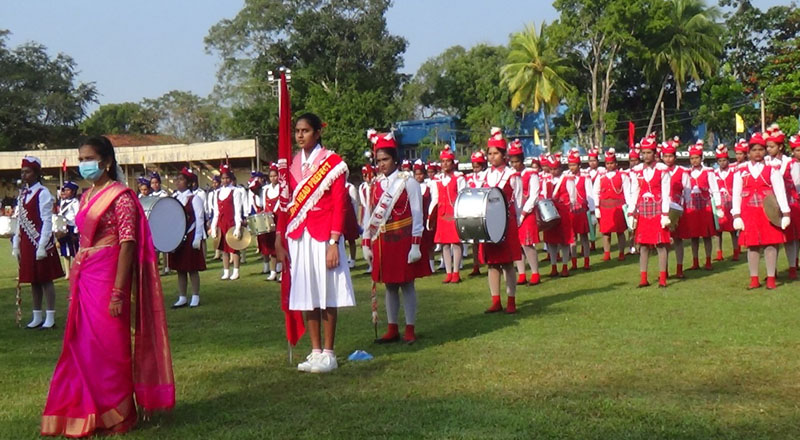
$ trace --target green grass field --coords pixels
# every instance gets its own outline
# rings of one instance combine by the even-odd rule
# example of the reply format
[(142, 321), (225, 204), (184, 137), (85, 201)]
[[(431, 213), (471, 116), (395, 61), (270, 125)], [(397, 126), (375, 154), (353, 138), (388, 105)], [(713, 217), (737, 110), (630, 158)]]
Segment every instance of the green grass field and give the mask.
[[(336, 348), (341, 368), (329, 375), (301, 374), (288, 364), (277, 283), (266, 282), (254, 257), (243, 269), (243, 278), (234, 282), (218, 281), (220, 262), (214, 262), (202, 277), (202, 307), (167, 311), (177, 387), (177, 405), (173, 412), (142, 423), (126, 439), (391, 438), (698, 439), (798, 438), (800, 434), (800, 295), (796, 285), (784, 284), (774, 291), (747, 292), (746, 262), (716, 262), (714, 272), (687, 272), (687, 278), (664, 289), (637, 289), (638, 267), (635, 261), (600, 263), (600, 252), (592, 256), (593, 269), (564, 279), (544, 279), (542, 285), (518, 289), (518, 315), (482, 314), (489, 301), (485, 276), (456, 285), (441, 285), (441, 274), (419, 281), (418, 344), (375, 346), (370, 318), (369, 281), (362, 262), (353, 274), (359, 306), (341, 311)], [(58, 282), (58, 331), (25, 331), (14, 324), (14, 291), (16, 268), (4, 239), (0, 251), (0, 439), (36, 438), (51, 375), (60, 350), (65, 318), (67, 282)], [(376, 356), (371, 362), (348, 363), (347, 354), (361, 348)], [(176, 276), (163, 278), (167, 304), (175, 300)], [(306, 336), (295, 349), (295, 363), (310, 350)], [(24, 290), (24, 323), (29, 319), (29, 289)]]

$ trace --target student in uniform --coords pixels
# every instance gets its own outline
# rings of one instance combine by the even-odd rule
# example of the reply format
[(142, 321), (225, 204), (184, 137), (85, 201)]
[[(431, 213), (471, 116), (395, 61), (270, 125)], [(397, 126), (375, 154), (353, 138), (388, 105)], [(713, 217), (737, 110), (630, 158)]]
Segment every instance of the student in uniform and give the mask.
[(737, 233), (733, 226), (733, 218), (731, 213), (732, 205), (733, 179), (735, 171), (735, 167), (730, 165), (730, 161), (727, 147), (723, 144), (719, 144), (715, 151), (718, 167), (715, 171), (715, 176), (720, 196), (720, 205), (722, 209), (722, 216), (720, 216), (718, 221), (719, 227), (716, 234), (717, 244), (716, 261), (723, 261), (723, 234), (727, 232), (730, 235), (733, 249), (732, 261), (738, 261), (740, 256), (740, 248)]
[(75, 182), (69, 181), (65, 181), (62, 187), (58, 210), (58, 214), (66, 220), (66, 231), (55, 231), (59, 246), (66, 274), (66, 279), (69, 279), (69, 275), (72, 259), (77, 254), (79, 241), (78, 232), (76, 229), (75, 219), (79, 209), (79, 201), (77, 197), (78, 186)]
[(603, 261), (609, 261), (611, 257), (611, 235), (616, 233), (619, 247), (618, 261), (624, 261), (626, 249), (625, 232), (627, 228), (623, 206), (634, 206), (633, 202), (628, 199), (630, 192), (630, 178), (628, 174), (621, 171), (618, 167), (615, 150), (611, 148), (604, 154), (605, 171), (598, 174), (592, 189), (597, 204), (595, 208), (595, 216), (598, 221), (598, 228), (603, 237)]
[[(206, 270), (205, 256), (202, 249), (204, 227), (203, 226), (204, 212), (202, 199), (192, 193), (191, 184), (197, 180), (197, 175), (185, 166), (175, 180), (176, 190), (172, 196), (183, 205), (187, 220), (187, 237), (179, 247), (169, 255), (173, 270), (177, 270), (178, 286), (178, 298), (172, 307), (177, 308), (188, 306), (192, 308), (199, 306), (200, 296), (200, 283), (199, 272)], [(192, 293), (191, 300), (187, 302), (187, 287), (190, 280)]]
[(689, 148), (690, 167), (688, 173), (689, 184), (687, 189), (686, 208), (682, 220), (687, 226), (686, 230), (687, 238), (691, 238), (691, 244), (693, 263), (690, 269), (695, 270), (699, 269), (699, 243), (702, 238), (705, 251), (705, 258), (704, 270), (711, 270), (712, 237), (716, 234), (715, 217), (719, 217), (721, 211), (719, 190), (713, 169), (703, 166), (703, 150), (704, 144), (702, 140), (698, 140), (695, 144)]
[[(226, 234), (232, 227), (234, 237), (238, 239), (242, 233), (242, 201), (235, 186), (235, 177), (227, 165), (220, 166), (221, 181), (222, 185), (217, 192), (217, 202), (214, 208), (214, 218), (212, 222), (210, 235), (213, 239), (219, 237), (218, 249), (222, 252), (223, 273), (220, 279), (225, 280), (235, 280), (239, 278), (239, 272), (240, 256), (238, 251), (230, 247), (226, 240)], [(231, 272), (231, 265), (234, 265)]]
[(527, 284), (525, 265), (526, 260), (531, 269), (530, 285), (539, 284), (540, 279), (536, 249), (536, 245), (539, 241), (539, 233), (534, 210), (541, 189), (538, 174), (533, 168), (526, 168), (524, 164), (524, 154), (520, 140), (515, 138), (508, 149), (509, 166), (513, 168), (519, 177), (522, 188), (521, 205), (519, 216), (519, 238), (522, 248), (522, 258), (515, 262), (518, 274), (517, 285)]
[[(467, 187), (474, 188), (478, 188), (482, 187), (485, 181), (487, 164), (486, 154), (482, 150), (478, 150), (471, 155), (472, 173), (466, 176), (465, 179)], [(472, 243), (473, 269), (469, 276), (474, 277), (480, 275), (480, 262), (478, 248), (479, 248), (478, 243)]]
[(431, 205), (436, 207), (436, 217), (432, 218), (432, 207), (429, 213), (429, 219), (436, 222), (434, 242), (441, 246), (445, 266), (446, 276), (442, 283), (461, 283), (459, 268), (462, 260), (462, 244), (456, 228), (454, 213), (456, 199), (460, 190), (466, 186), (466, 182), (462, 173), (457, 171), (454, 161), (456, 157), (447, 145), (440, 154), (442, 171), (434, 185), (431, 186)]
[(788, 279), (797, 280), (797, 274), (798, 245), (800, 245), (800, 197), (797, 192), (800, 185), (800, 163), (785, 154), (785, 135), (777, 124), (772, 124), (768, 129), (765, 136), (767, 155), (765, 162), (779, 172), (783, 179), (787, 201), (790, 209), (791, 223), (783, 232), (786, 239), (784, 246), (788, 263)]

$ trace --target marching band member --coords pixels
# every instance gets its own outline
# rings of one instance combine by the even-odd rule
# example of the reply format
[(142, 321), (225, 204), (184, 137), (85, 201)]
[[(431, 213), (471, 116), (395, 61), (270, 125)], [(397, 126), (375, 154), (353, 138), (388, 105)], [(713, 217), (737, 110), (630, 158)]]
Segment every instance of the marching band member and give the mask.
[[(265, 206), (265, 196), (260, 177), (261, 172), (249, 178), (248, 185), (246, 211), (248, 216), (261, 213), (266, 211)], [(271, 250), (273, 246), (268, 243), (268, 238), (267, 234), (258, 234), (256, 237), (258, 250), (263, 260), (262, 270), (261, 274), (268, 274), (270, 269), (269, 260)]]
[(784, 246), (788, 262), (788, 279), (793, 280), (797, 279), (798, 244), (800, 244), (800, 196), (798, 196), (798, 188), (800, 184), (800, 163), (784, 154), (784, 148), (785, 136), (777, 124), (772, 124), (768, 129), (765, 137), (767, 153), (765, 162), (779, 172), (783, 179), (787, 201), (790, 208), (791, 223), (783, 232), (786, 240)]
[[(748, 248), (747, 257), (750, 275), (749, 289), (761, 287), (758, 274), (760, 255), (763, 248), (767, 274), (766, 285), (767, 289), (773, 289), (777, 286), (775, 281), (777, 261), (778, 245), (786, 241), (783, 231), (791, 224), (790, 209), (785, 192), (786, 188), (780, 170), (768, 165), (764, 159), (766, 152), (766, 142), (761, 133), (754, 133), (749, 141), (749, 161), (739, 167), (734, 175), (732, 209), (735, 229), (739, 231), (739, 243)], [(780, 228), (773, 225), (766, 215), (764, 200), (771, 195), (775, 197), (782, 215)]]
[[(568, 171), (575, 183), (576, 194), (575, 201), (571, 207), (571, 220), (573, 234), (576, 239), (580, 239), (583, 256), (583, 270), (590, 270), (590, 250), (589, 241), (590, 225), (589, 213), (594, 214), (595, 206), (593, 187), (593, 181), (606, 172), (606, 168), (594, 166), (594, 175), (592, 179), (592, 169), (587, 173), (582, 173), (580, 167), (581, 160), (578, 149), (573, 149), (568, 156)], [(571, 270), (577, 270), (577, 241), (573, 240), (573, 244), (570, 246), (571, 262)], [(597, 151), (591, 150), (590, 161), (597, 163)], [(592, 216), (591, 223), (596, 222), (596, 217)]]
[[(456, 170), (454, 162), (455, 155), (446, 144), (440, 155), (442, 171), (435, 183), (431, 185), (431, 206), (437, 206), (437, 213), (434, 219), (436, 223), (436, 230), (434, 239), (435, 243), (441, 245), (446, 274), (443, 283), (461, 283), (459, 270), (462, 258), (462, 244), (457, 232), (454, 215), (455, 203), (459, 191), (467, 185), (462, 173)], [(429, 216), (432, 216), (432, 208), (430, 208)]]
[[(334, 347), (338, 308), (355, 306), (355, 298), (349, 271), (345, 259), (344, 243), (341, 237), (344, 228), (345, 198), (345, 175), (347, 166), (341, 157), (322, 146), (321, 132), (324, 124), (316, 114), (306, 113), (296, 119), (295, 130), (295, 140), (300, 150), (293, 157), (288, 175), (288, 191), (293, 195), (287, 212), (280, 210), (277, 223), (276, 252), (279, 261), (286, 267), (287, 255), (284, 245), (284, 236), (287, 243), (291, 281), (289, 300), (289, 310), (305, 311), (312, 350), (306, 360), (298, 365), (299, 372), (326, 373), (338, 368)], [(324, 328), (324, 346), (322, 341), (321, 323)]]
[(671, 186), (669, 170), (667, 166), (656, 161), (656, 148), (655, 133), (651, 133), (648, 137), (642, 140), (640, 144), (640, 155), (643, 163), (636, 166), (631, 177), (631, 199), (636, 201), (635, 209), (628, 213), (629, 217), (633, 215), (636, 233), (636, 242), (639, 246), (640, 256), (640, 280), (639, 287), (649, 286), (647, 271), (650, 247), (654, 246), (658, 254), (659, 276), (659, 287), (667, 287), (667, 246), (670, 241), (669, 224), (670, 190)]
[[(359, 200), (361, 209), (360, 224), (365, 224), (369, 219), (367, 217), (371, 211), (372, 189), (375, 178), (375, 168), (370, 164), (365, 164), (362, 168), (362, 182), (359, 187)], [(368, 267), (366, 272), (370, 273), (372, 269), (371, 263), (368, 261)]]
[(800, 161), (800, 132), (796, 135), (791, 136), (789, 140), (789, 144), (792, 154), (794, 160)]
[(434, 241), (435, 231), (427, 228), (430, 208), (431, 204), (431, 192), (429, 182), (426, 181), (426, 168), (424, 163), (418, 158), (413, 165), (413, 176), (420, 186), (423, 209), (423, 225), (426, 225), (422, 237), (422, 247), (427, 251), (429, 259), (429, 264), (432, 272), (434, 268), (433, 251), (435, 245)]
[(140, 199), (151, 195), (151, 190), (150, 183), (149, 179), (142, 176), (137, 178), (137, 184), (139, 192), (137, 196)]
[[(42, 176), (40, 159), (32, 156), (25, 156), (21, 163), (21, 178), (23, 185), (17, 204), (17, 228), (12, 240), (12, 254), (19, 262), (18, 283), (31, 283), (33, 303), (32, 320), (25, 328), (31, 329), (39, 327), (50, 329), (55, 326), (55, 290), (53, 281), (64, 276), (53, 238), (52, 230), (53, 196), (40, 182)], [(46, 302), (46, 312), (43, 320), (42, 307), (43, 297)]]
[[(268, 176), (268, 182), (265, 188), (264, 195), (264, 210), (273, 216), (273, 221), (277, 220), (276, 210), (278, 206), (280, 194), (280, 190), (278, 170), (277, 164), (274, 163), (270, 165)], [(264, 248), (269, 258), (269, 273), (267, 280), (272, 281), (277, 279), (282, 269), (276, 259), (275, 247), (276, 231), (265, 234), (264, 244)]]
[(401, 163), (401, 171), (407, 172), (411, 172), (412, 170), (412, 165), (411, 161), (407, 159), (403, 159)]
[(665, 144), (662, 144), (661, 157), (663, 162), (667, 167), (667, 172), (670, 177), (670, 192), (671, 202), (681, 207), (683, 214), (677, 225), (672, 225), (671, 232), (676, 259), (676, 278), (684, 278), (683, 268), (684, 254), (684, 248), (683, 239), (691, 238), (689, 235), (689, 221), (684, 221), (683, 217), (685, 216), (691, 189), (689, 174), (685, 168), (676, 164), (676, 154), (679, 143), (677, 136)]
[[(206, 270), (205, 256), (202, 249), (204, 209), (202, 199), (192, 193), (191, 184), (197, 180), (197, 175), (185, 166), (175, 180), (176, 190), (173, 196), (183, 205), (187, 220), (187, 237), (179, 247), (169, 255), (173, 270), (177, 270), (179, 298), (171, 308), (181, 308), (187, 305), (192, 308), (197, 307), (200, 299), (199, 294), (200, 283), (199, 272)], [(187, 301), (187, 289), (189, 280), (191, 282), (192, 294), (190, 302)]]
[[(211, 188), (208, 194), (205, 208), (207, 221), (206, 226), (210, 232), (211, 225), (215, 216), (215, 210), (218, 200), (218, 193), (221, 183), (221, 177), (218, 175), (214, 175), (211, 180)], [(214, 260), (220, 259), (220, 252), (218, 248), (215, 248)], [(209, 236), (209, 231), (204, 235)]]
[(434, 162), (430, 161), (432, 162), (428, 162), (426, 171), (428, 178), (429, 181), (435, 181), (440, 170), (440, 167), (438, 163)]
[(749, 153), (749, 144), (747, 140), (742, 138), (737, 143), (734, 148), (735, 157), (736, 163), (733, 164), (734, 168), (734, 172), (737, 172), (739, 168), (744, 167), (747, 165)]
[[(471, 161), (473, 172), (465, 177), (466, 185), (471, 188), (478, 188), (483, 187), (486, 177), (487, 160), (486, 155), (482, 150), (478, 150), (471, 155)], [(474, 277), (480, 275), (480, 270), (479, 247), (477, 242), (472, 244), (473, 265), (473, 269), (469, 276)]]
[(689, 147), (690, 167), (688, 173), (689, 183), (687, 187), (686, 208), (681, 222), (686, 225), (687, 238), (691, 238), (691, 246), (693, 258), (692, 270), (699, 269), (699, 240), (703, 239), (706, 259), (704, 269), (711, 270), (712, 237), (716, 234), (715, 217), (721, 217), (722, 208), (720, 202), (720, 195), (717, 180), (712, 169), (703, 165), (703, 150), (704, 144), (702, 140), (698, 140), (694, 145)]
[(560, 216), (560, 223), (543, 232), (543, 238), (547, 245), (547, 249), (550, 257), (551, 269), (549, 276), (553, 277), (559, 275), (557, 267), (558, 256), (560, 256), (562, 263), (561, 277), (569, 276), (567, 263), (570, 253), (570, 246), (574, 241), (574, 236), (572, 228), (571, 208), (576, 202), (575, 180), (571, 174), (563, 172), (559, 156), (551, 155), (541, 161), (543, 166), (551, 174), (542, 184), (542, 198), (551, 199)]
[[(590, 179), (590, 189), (598, 177), (600, 175), (606, 171), (604, 167), (600, 166), (599, 157), (601, 150), (596, 146), (587, 152), (588, 162), (589, 169), (587, 173)], [(592, 236), (596, 237), (597, 219), (593, 217), (588, 223)], [(596, 247), (594, 240), (592, 240), (590, 244), (590, 249), (593, 251)], [(594, 209), (589, 210), (590, 215), (594, 215)], [(588, 264), (585, 264), (584, 269), (588, 269)], [(574, 262), (572, 266), (577, 266)], [(580, 190), (580, 186), (576, 186)]]
[[(238, 239), (242, 233), (242, 215), (243, 209), (242, 202), (234, 185), (235, 179), (231, 170), (227, 165), (221, 165), (220, 170), (222, 185), (217, 192), (217, 202), (214, 208), (214, 214), (209, 235), (215, 239), (219, 236), (219, 243), (217, 248), (222, 252), (223, 269), (222, 280), (235, 280), (239, 278), (239, 252), (230, 247), (226, 240), (226, 232), (234, 227), (234, 237)], [(234, 265), (231, 273), (230, 269), (230, 263)]]
[(403, 340), (410, 345), (416, 341), (415, 324), (417, 301), (414, 280), (432, 274), (425, 247), (421, 248), (423, 232), (423, 204), (419, 183), (406, 172), (398, 171), (397, 146), (391, 133), (378, 134), (373, 129), (367, 134), (374, 146), (377, 165), (380, 175), (375, 184), (372, 203), (374, 207), (369, 220), (364, 226), (365, 255), (373, 261), (372, 280), (386, 284), (385, 298), (388, 326), (386, 333), (374, 342), (381, 344), (395, 342), (400, 339), (398, 326), (399, 292), (402, 288), (406, 324)]
[(492, 187), (499, 188), (503, 193), (507, 202), (508, 211), (506, 237), (501, 243), (480, 243), (479, 252), (482, 262), (488, 265), (488, 275), (489, 287), (492, 299), (492, 305), (484, 313), (495, 313), (503, 310), (500, 294), (501, 273), (506, 280), (507, 304), (505, 312), (511, 314), (516, 313), (515, 295), (516, 291), (516, 282), (514, 261), (521, 259), (521, 246), (519, 242), (518, 227), (518, 218), (519, 206), (522, 196), (522, 186), (519, 178), (512, 169), (506, 166), (506, 153), (507, 145), (500, 128), (493, 127), (487, 144), (488, 160), (491, 167), (487, 171), (484, 187)]
[[(247, 215), (249, 211), (248, 202), (248, 189), (243, 185), (238, 185), (235, 174), (232, 174), (233, 186), (235, 193), (239, 197), (242, 208), (241, 213), (241, 222), (243, 228), (247, 228)], [(239, 252), (240, 264), (246, 264), (247, 254), (248, 248), (246, 248)], [(251, 172), (251, 176), (253, 176), (254, 172)]]
[(156, 172), (152, 172), (150, 178), (150, 184), (151, 190), (150, 195), (157, 197), (168, 197), (169, 195), (168, 191), (162, 188), (162, 183), (160, 175)]
[(720, 205), (722, 209), (722, 216), (719, 217), (719, 226), (717, 234), (717, 238), (718, 248), (715, 261), (723, 261), (723, 233), (728, 232), (731, 238), (733, 251), (733, 261), (739, 261), (740, 249), (738, 242), (737, 232), (733, 227), (733, 218), (731, 213), (732, 203), (733, 179), (735, 171), (733, 166), (731, 168), (727, 148), (724, 144), (720, 144), (717, 148), (715, 153), (717, 160), (718, 168), (715, 172), (715, 176), (719, 190), (720, 198)]
[(603, 237), (603, 261), (610, 261), (611, 234), (617, 234), (619, 251), (618, 260), (624, 261), (626, 247), (625, 232), (627, 228), (623, 207), (626, 203), (629, 207), (635, 205), (628, 198), (630, 194), (630, 178), (628, 174), (618, 170), (615, 149), (611, 148), (604, 154), (605, 172), (601, 172), (595, 180), (592, 190), (593, 197), (597, 202), (595, 209), (595, 217), (598, 221), (599, 230)]
[[(629, 151), (629, 163), (627, 169), (622, 170), (629, 178), (631, 182), (637, 177), (633, 171), (640, 162), (640, 144), (637, 142), (634, 146), (634, 148)], [(635, 240), (635, 228), (628, 228), (628, 241), (631, 245), (630, 253), (634, 255), (638, 253), (638, 246)], [(629, 213), (634, 210), (635, 206), (629, 204), (627, 208)], [(626, 200), (635, 202), (635, 199), (631, 197), (630, 192)]]
[(66, 219), (67, 231), (60, 233), (56, 231), (61, 256), (64, 261), (65, 271), (66, 275), (65, 279), (69, 279), (69, 275), (72, 258), (77, 254), (79, 241), (75, 223), (75, 218), (79, 209), (79, 201), (77, 198), (78, 185), (74, 182), (70, 181), (65, 181), (61, 190), (61, 199), (59, 202), (58, 214)]
[(536, 245), (539, 241), (539, 232), (534, 211), (540, 190), (540, 186), (538, 174), (534, 169), (524, 167), (524, 154), (520, 140), (516, 138), (508, 148), (508, 156), (509, 164), (519, 178), (522, 189), (519, 226), (518, 231), (523, 254), (521, 259), (515, 262), (518, 275), (517, 284), (527, 284), (525, 265), (526, 260), (532, 271), (530, 285), (537, 285), (540, 281)]
[[(350, 269), (355, 268), (356, 252), (356, 241), (360, 235), (357, 213), (359, 205), (358, 196), (358, 192), (353, 184), (346, 180), (345, 186), (348, 204), (345, 204), (346, 209), (345, 220), (345, 229), (343, 233), (346, 243), (347, 241), (350, 257), (347, 262)], [(349, 169), (346, 178), (349, 179)]]

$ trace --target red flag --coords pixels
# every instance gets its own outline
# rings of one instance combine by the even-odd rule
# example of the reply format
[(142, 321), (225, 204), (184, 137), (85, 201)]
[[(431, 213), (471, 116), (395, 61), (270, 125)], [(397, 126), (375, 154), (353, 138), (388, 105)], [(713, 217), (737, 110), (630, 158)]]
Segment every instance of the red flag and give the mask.
[[(292, 154), (292, 131), (290, 98), (285, 73), (281, 71), (279, 92), (280, 106), (278, 142), (278, 168), (280, 191), (278, 217), (278, 229), (281, 233), (279, 237), (285, 237), (285, 227), (288, 217), (287, 209), (290, 197), (289, 178), (288, 170), (291, 164)], [(285, 314), (286, 340), (294, 347), (305, 332), (305, 328), (301, 312), (289, 310), (289, 297), (291, 285), (290, 261), (287, 259), (282, 270), (281, 297), (281, 307)], [(288, 249), (287, 240), (283, 238), (284, 249)]]
[(67, 172), (66, 158), (65, 157), (62, 163), (62, 170), (63, 172)]
[(629, 120), (628, 127), (629, 149), (633, 149), (634, 145), (635, 145), (635, 126), (633, 122)]

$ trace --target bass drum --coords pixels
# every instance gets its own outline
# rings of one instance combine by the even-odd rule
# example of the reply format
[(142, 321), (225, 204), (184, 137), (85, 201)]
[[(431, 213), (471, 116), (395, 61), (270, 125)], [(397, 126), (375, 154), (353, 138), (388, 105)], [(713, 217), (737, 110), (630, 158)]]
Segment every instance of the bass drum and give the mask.
[(459, 193), (455, 201), (454, 210), (457, 232), (461, 240), (469, 243), (482, 242), (500, 243), (504, 240), (507, 228), (508, 214), (508, 208), (504, 195), (499, 188), (464, 188)]
[(181, 244), (185, 238), (187, 231), (187, 220), (185, 211), (183, 205), (178, 201), (171, 197), (161, 197), (150, 196), (139, 199), (143, 207), (148, 220), (155, 249), (160, 252), (169, 253), (177, 249)]
[(560, 224), (560, 215), (554, 203), (551, 199), (540, 199), (536, 205), (536, 211), (537, 225), (540, 231), (546, 231)]

